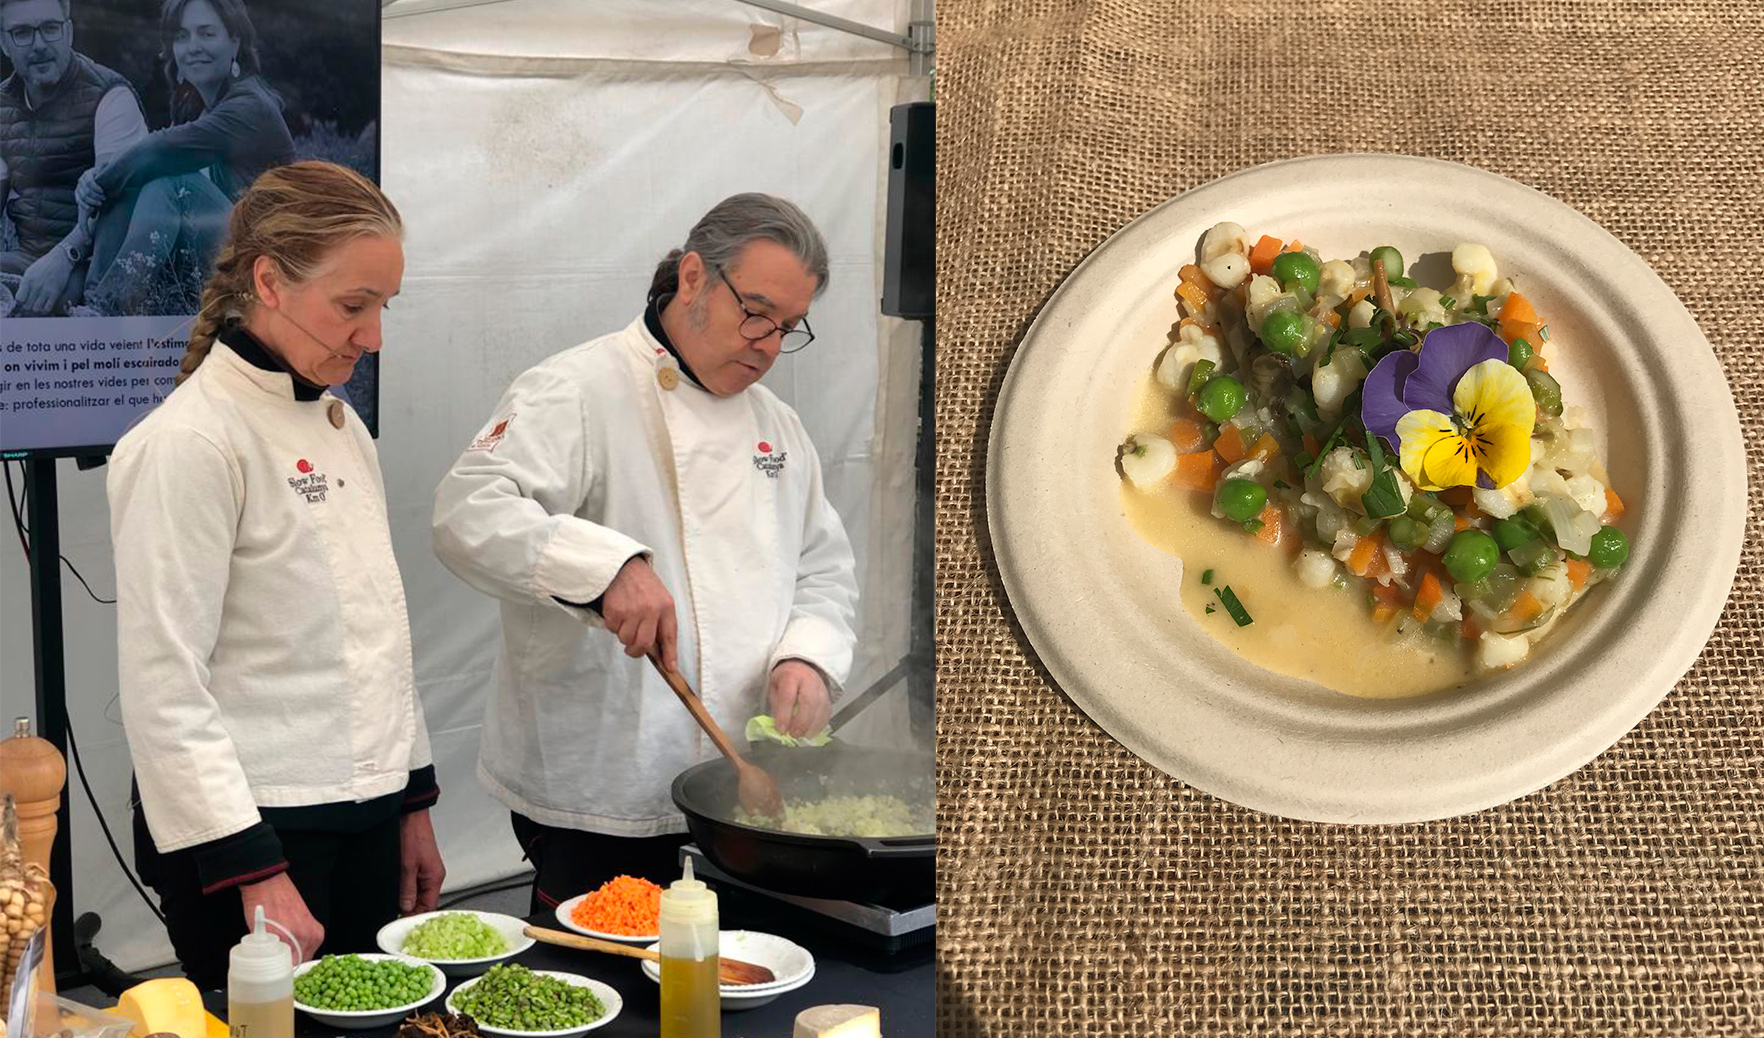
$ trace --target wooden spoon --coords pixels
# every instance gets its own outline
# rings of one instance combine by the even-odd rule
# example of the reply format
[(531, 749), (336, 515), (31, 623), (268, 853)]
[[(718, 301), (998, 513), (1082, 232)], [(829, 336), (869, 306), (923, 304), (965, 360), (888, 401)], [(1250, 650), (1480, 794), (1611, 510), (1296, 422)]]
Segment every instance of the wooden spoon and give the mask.
[(703, 703), (677, 671), (664, 665), (658, 656), (652, 653), (648, 658), (719, 749), (732, 763), (736, 771), (738, 786), (738, 800), (742, 808), (750, 814), (779, 821), (784, 815), (783, 802), (776, 783), (767, 771), (744, 758), (722, 730)]
[[(536, 926), (528, 925), (523, 931), (535, 940), (554, 945), (592, 951), (600, 951), (622, 956), (645, 959), (660, 963), (660, 956), (657, 950), (618, 943)], [(718, 962), (719, 981), (726, 984), (739, 985), (770, 983), (777, 979), (770, 968), (761, 965), (719, 957)]]

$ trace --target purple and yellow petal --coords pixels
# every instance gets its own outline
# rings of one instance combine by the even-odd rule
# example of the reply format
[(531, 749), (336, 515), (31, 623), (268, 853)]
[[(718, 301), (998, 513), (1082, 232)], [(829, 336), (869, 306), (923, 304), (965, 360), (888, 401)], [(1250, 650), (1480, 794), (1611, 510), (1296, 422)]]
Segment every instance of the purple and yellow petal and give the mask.
[(1504, 360), (1483, 361), (1470, 368), (1459, 381), (1454, 396), (1454, 409), (1472, 428), (1513, 426), (1523, 429), (1525, 437), (1529, 437), (1535, 420), (1536, 408), (1529, 386), (1522, 374)]
[(1477, 464), (1492, 485), (1489, 489), (1504, 487), (1516, 480), (1526, 472), (1531, 462), (1531, 427), (1510, 424), (1472, 430), (1471, 443), (1477, 458)]
[(1447, 437), (1442, 437), (1429, 447), (1423, 459), (1423, 475), (1428, 485), (1424, 489), (1444, 489), (1473, 483), (1477, 477), (1477, 464), (1472, 449), (1464, 438), (1454, 433)]
[(1436, 329), (1425, 335), (1419, 355), (1419, 364), (1404, 386), (1403, 397), (1408, 406), (1445, 412), (1451, 410), (1460, 379), (1467, 371), (1488, 360), (1506, 360), (1509, 348), (1488, 328), (1478, 323), (1465, 323)]
[(1400, 419), (1412, 409), (1404, 400), (1405, 384), (1420, 362), (1419, 356), (1406, 350), (1388, 354), (1378, 362), (1364, 380), (1362, 387), (1362, 423), (1369, 432), (1393, 443), (1397, 441), (1396, 427)]
[(1438, 485), (1430, 485), (1424, 463), (1432, 450), (1439, 444), (1455, 444), (1461, 441), (1452, 418), (1439, 412), (1424, 410), (1415, 410), (1407, 413), (1397, 422), (1396, 433), (1400, 443), (1399, 458), (1400, 468), (1424, 490), (1444, 489)]

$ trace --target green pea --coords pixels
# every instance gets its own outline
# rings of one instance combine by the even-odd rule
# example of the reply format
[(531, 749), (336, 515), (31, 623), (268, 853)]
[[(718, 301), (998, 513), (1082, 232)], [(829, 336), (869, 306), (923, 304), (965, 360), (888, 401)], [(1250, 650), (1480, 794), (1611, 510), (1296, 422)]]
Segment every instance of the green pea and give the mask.
[(1526, 368), (1534, 354), (1533, 348), (1524, 337), (1516, 337), (1509, 348), (1509, 362), (1511, 366), (1522, 371)]
[(1379, 246), (1370, 252), (1370, 260), (1374, 262), (1382, 261), (1385, 274), (1387, 281), (1403, 276), (1404, 267), (1402, 255), (1396, 248), (1389, 246)]
[(1272, 276), (1283, 286), (1289, 286), (1295, 282), (1300, 285), (1309, 293), (1316, 293), (1320, 279), (1320, 269), (1317, 262), (1304, 252), (1288, 252), (1277, 255), (1272, 264)]
[(1220, 486), (1217, 499), (1220, 510), (1232, 521), (1245, 522), (1259, 515), (1268, 500), (1265, 488), (1253, 480), (1241, 478), (1230, 478)]
[(1629, 552), (1629, 548), (1626, 536), (1615, 527), (1606, 526), (1593, 536), (1588, 558), (1592, 565), (1600, 569), (1614, 569), (1624, 564)]
[(1428, 532), (1427, 527), (1407, 515), (1400, 515), (1390, 521), (1388, 533), (1392, 543), (1402, 550), (1414, 550), (1427, 540)]
[(1293, 310), (1277, 309), (1266, 315), (1261, 328), (1260, 337), (1270, 350), (1288, 356), (1297, 356), (1302, 349), (1305, 336), (1305, 316)]
[(1220, 376), (1210, 380), (1198, 395), (1198, 410), (1214, 422), (1223, 423), (1236, 415), (1243, 407), (1246, 401), (1246, 394), (1242, 383), (1230, 376)]
[(1540, 534), (1532, 524), (1521, 516), (1516, 515), (1510, 518), (1498, 519), (1493, 525), (1493, 536), (1501, 550), (1510, 552), (1514, 549), (1539, 538)]
[(1561, 415), (1563, 409), (1560, 385), (1549, 373), (1536, 369), (1531, 369), (1524, 372), (1538, 410), (1543, 414), (1554, 417)]
[(1488, 534), (1478, 530), (1466, 530), (1458, 533), (1453, 537), (1444, 554), (1443, 559), (1448, 571), (1457, 583), (1470, 583), (1482, 579), (1491, 573), (1499, 559), (1500, 549), (1494, 538)]

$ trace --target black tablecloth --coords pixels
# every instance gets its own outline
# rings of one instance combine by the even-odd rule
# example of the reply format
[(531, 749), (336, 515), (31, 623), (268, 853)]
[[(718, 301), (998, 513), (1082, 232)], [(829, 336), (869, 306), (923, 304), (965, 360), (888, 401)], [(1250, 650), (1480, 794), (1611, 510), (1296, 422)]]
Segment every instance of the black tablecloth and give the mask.
[[(795, 913), (776, 910), (770, 902), (738, 890), (719, 890), (720, 926), (724, 930), (742, 929), (777, 934), (798, 943), (814, 956), (817, 972), (808, 984), (765, 1005), (749, 1010), (724, 1011), (721, 1038), (790, 1038), (796, 1015), (805, 1008), (828, 1003), (855, 1003), (880, 1007), (883, 1033), (891, 1038), (916, 1038), (934, 1035), (934, 941), (891, 953), (865, 948), (860, 941), (823, 925), (806, 922)], [(616, 989), (625, 1002), (616, 1020), (588, 1033), (595, 1038), (655, 1038), (659, 1033), (659, 987), (642, 972), (640, 960), (538, 944), (513, 959), (531, 968), (570, 972), (602, 981)], [(339, 1030), (296, 1012), (296, 1038), (335, 1038)], [(388, 1038), (397, 1028), (390, 1027), (346, 1033), (366, 1038)], [(550, 915), (530, 919), (535, 925), (561, 929)], [(438, 999), (420, 1011), (442, 1010), (444, 999)], [(218, 1010), (224, 1014), (224, 994)], [(449, 993), (456, 982), (449, 977)]]

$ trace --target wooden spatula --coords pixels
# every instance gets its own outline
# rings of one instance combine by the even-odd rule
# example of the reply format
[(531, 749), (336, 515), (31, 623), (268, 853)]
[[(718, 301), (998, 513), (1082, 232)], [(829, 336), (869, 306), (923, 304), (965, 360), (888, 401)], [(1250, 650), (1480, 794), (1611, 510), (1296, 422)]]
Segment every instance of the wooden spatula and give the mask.
[(784, 814), (783, 802), (776, 783), (768, 772), (744, 758), (710, 714), (698, 695), (693, 692), (681, 674), (665, 665), (653, 652), (648, 658), (719, 749), (735, 767), (738, 784), (737, 795), (740, 806), (750, 814), (774, 820), (782, 819)]
[[(659, 951), (536, 926), (529, 925), (525, 927), (525, 934), (544, 943), (584, 950), (596, 951), (659, 962)], [(770, 983), (776, 979), (774, 972), (766, 966), (719, 957), (718, 964), (719, 983), (738, 985)]]

